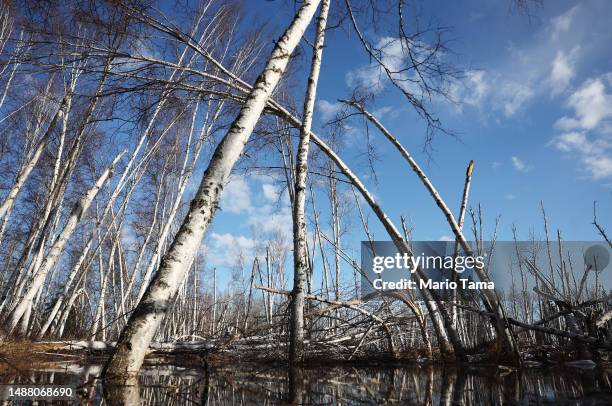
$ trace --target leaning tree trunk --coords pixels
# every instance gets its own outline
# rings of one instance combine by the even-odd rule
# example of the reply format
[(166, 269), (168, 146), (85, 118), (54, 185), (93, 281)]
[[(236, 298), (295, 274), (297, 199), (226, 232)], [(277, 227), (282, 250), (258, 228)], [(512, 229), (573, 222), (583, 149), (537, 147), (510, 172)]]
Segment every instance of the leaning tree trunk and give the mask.
[(73, 88), (64, 95), (64, 96), (57, 111), (53, 117), (45, 133), (38, 142), (31, 156), (17, 174), (15, 182), (3, 201), (0, 205), (0, 219), (7, 215), (13, 205), (16, 198), (41, 156), (59, 120), (63, 119), (70, 108), (73, 95)]
[(305, 97), (303, 122), (300, 134), (300, 140), (297, 153), (295, 190), (293, 206), (293, 234), (294, 256), (294, 280), (291, 305), (292, 309), (291, 319), (289, 359), (291, 363), (300, 362), (303, 357), (304, 335), (304, 289), (306, 276), (308, 269), (307, 235), (305, 219), (305, 196), (308, 167), (308, 155), (315, 98), (318, 79), (320, 70), (325, 30), (330, 2), (329, 0), (322, 0), (321, 8), (317, 23), (316, 34), (311, 64), (311, 71)]
[(228, 132), (217, 147), (203, 177), (195, 197), (192, 201), (187, 215), (167, 253), (162, 260), (157, 272), (120, 336), (114, 353), (105, 368), (104, 374), (107, 379), (116, 383), (125, 383), (129, 378), (137, 375), (149, 346), (164, 316), (170, 309), (172, 301), (185, 275), (192, 263), (205, 232), (216, 210), (224, 186), (234, 165), (240, 156), (268, 100), (286, 68), (292, 53), (303, 35), (317, 8), (319, 0), (308, 0), (303, 3), (291, 24), (276, 44), (272, 54)]
[[(187, 164), (190, 154), (186, 154), (181, 171), (178, 178), (178, 189), (168, 216), (163, 226), (158, 238), (158, 243), (144, 273), (139, 291), (136, 297), (136, 304), (141, 300), (147, 288), (154, 270), (162, 253), (165, 241), (170, 233), (172, 225), (179, 210), (183, 195), (192, 174), (195, 163), (199, 155), (204, 142), (210, 134), (210, 127), (207, 118), (203, 124), (202, 131), (191, 160), (192, 164), (187, 169)], [(191, 138), (193, 134), (193, 128), (197, 114), (197, 107), (193, 116), (189, 139), (187, 145), (191, 142)], [(221, 111), (219, 108), (213, 114), (211, 122), (215, 122)], [(128, 294), (131, 290), (133, 283), (132, 279), (127, 290)], [(134, 276), (137, 271), (137, 266), (134, 269)]]
[(81, 252), (80, 256), (72, 268), (65, 283), (61, 293), (56, 299), (46, 321), (41, 328), (40, 332), (38, 334), (38, 338), (42, 339), (57, 316), (60, 309), (69, 293), (73, 287), (73, 283), (80, 270), (82, 265), (90, 250), (93, 240), (93, 236), (92, 236)]
[(68, 219), (64, 227), (49, 250), (47, 256), (34, 276), (28, 289), (8, 316), (5, 325), (6, 333), (10, 334), (31, 304), (34, 298), (42, 286), (49, 271), (57, 262), (67, 242), (85, 213), (100, 190), (106, 181), (111, 175), (114, 167), (125, 152), (121, 152), (114, 160), (104, 171), (92, 188), (88, 190), (84, 197), (79, 200), (72, 210)]
[[(389, 235), (397, 249), (403, 254), (412, 255), (411, 249), (391, 220), (376, 201), (373, 196), (359, 179), (342, 160), (326, 143), (311, 132), (311, 137), (321, 150), (331, 159), (340, 170), (351, 182), (362, 195)], [(445, 310), (441, 305), (440, 299), (427, 289), (421, 291), (438, 339), (438, 344), (442, 352), (446, 354), (451, 354), (456, 351), (461, 356), (462, 349), (459, 341), (453, 329), (447, 330), (445, 326), (443, 313)], [(416, 281), (420, 283), (420, 279), (426, 279), (422, 269), (418, 268), (414, 274)], [(291, 115), (282, 114), (289, 120), (294, 119)], [(452, 345), (448, 335), (452, 338)]]
[[(393, 144), (417, 175), (445, 216), (451, 228), (462, 248), (467, 256), (473, 256), (472, 250), (454, 216), (434, 186), (409, 152), (403, 146), (372, 114), (367, 111), (358, 103), (351, 101), (342, 101), (353, 106), (359, 111), (382, 132), (388, 140)], [(494, 324), (498, 338), (503, 349), (508, 354), (502, 354), (502, 356), (509, 356), (510, 360), (520, 363), (520, 355), (512, 332), (496, 289), (483, 289), (484, 303), (489, 311), (494, 314)], [(484, 282), (489, 282), (490, 278), (481, 266), (477, 266), (474, 268), (480, 280)], [(451, 320), (445, 317), (445, 323)]]

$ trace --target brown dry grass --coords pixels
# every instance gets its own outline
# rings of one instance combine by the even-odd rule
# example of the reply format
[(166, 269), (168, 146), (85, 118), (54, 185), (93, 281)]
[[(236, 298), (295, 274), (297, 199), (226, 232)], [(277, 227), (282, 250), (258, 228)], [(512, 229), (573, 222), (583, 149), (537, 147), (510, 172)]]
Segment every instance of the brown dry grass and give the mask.
[(27, 340), (9, 340), (0, 342), (0, 373), (17, 370), (26, 370), (42, 363), (51, 362), (56, 360), (52, 353), (60, 349), (64, 344), (60, 343), (46, 342), (35, 342)]

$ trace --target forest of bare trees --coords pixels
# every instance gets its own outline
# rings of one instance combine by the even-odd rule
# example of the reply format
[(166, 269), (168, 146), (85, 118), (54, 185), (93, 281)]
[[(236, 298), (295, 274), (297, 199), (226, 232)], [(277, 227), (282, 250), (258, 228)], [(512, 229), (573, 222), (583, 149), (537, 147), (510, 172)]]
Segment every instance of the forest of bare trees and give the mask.
[[(463, 189), (463, 196), (442, 196), (417, 153), (410, 151), (371, 108), (376, 94), (357, 86), (350, 95), (336, 95), (342, 107), (320, 133), (315, 131), (317, 88), (328, 48), (325, 38), (331, 33), (350, 36), (359, 51), (377, 65), (379, 74), (423, 122), (423, 149), (429, 157), (435, 137), (456, 136), (437, 116), (431, 100), (451, 97), (450, 86), (463, 72), (449, 61), (444, 27), (416, 25), (403, 1), (304, 0), (286, 5), (295, 9), (293, 20), (280, 22), (278, 38), (271, 27), (253, 21), (242, 2), (214, 0), (168, 3), (136, 0), (2, 1), (0, 8), (0, 333), (2, 342), (52, 343), (57, 351), (105, 353), (105, 382), (133, 385), (147, 356), (197, 354), (208, 362), (222, 356), (251, 361), (288, 361), (292, 366), (321, 361), (426, 360), (497, 363), (516, 366), (553, 357), (557, 348), (571, 360), (601, 361), (612, 347), (612, 298), (610, 288), (597, 283), (597, 273), (567, 267), (540, 269), (528, 258), (512, 270), (513, 285), (447, 300), (434, 290), (396, 291), (363, 299), (359, 294), (360, 268), (357, 255), (344, 240), (347, 228), (360, 231), (362, 241), (372, 241), (374, 223), (386, 232), (378, 240), (391, 240), (400, 253), (412, 254), (410, 221), (388, 215), (378, 195), (346, 160), (339, 140), (347, 122), (362, 126), (369, 135), (360, 144), (368, 158), (371, 143), (387, 143), (404, 166), (406, 182), (429, 193), (432, 210), (446, 220), (458, 253), (475, 254), (473, 242), (496, 238), (483, 235), (483, 208), (468, 199), (473, 176), (476, 183), (480, 162), (467, 160), (454, 174)], [(235, 257), (236, 268), (230, 286), (219, 288), (219, 270), (210, 264), (202, 244), (217, 210), (223, 210), (222, 195), (233, 173), (263, 173), (274, 178), (290, 199), (293, 235), (262, 231), (253, 261)], [(368, 34), (382, 16), (397, 23), (395, 45), (400, 48), (404, 58), (392, 61)], [(541, 206), (547, 254), (564, 260), (561, 231), (552, 230)], [(607, 247), (612, 245), (595, 213), (584, 213)], [(488, 269), (475, 268), (479, 281), (489, 281)], [(368, 169), (375, 178), (376, 162), (368, 159)], [(427, 278), (418, 268), (412, 278)]]

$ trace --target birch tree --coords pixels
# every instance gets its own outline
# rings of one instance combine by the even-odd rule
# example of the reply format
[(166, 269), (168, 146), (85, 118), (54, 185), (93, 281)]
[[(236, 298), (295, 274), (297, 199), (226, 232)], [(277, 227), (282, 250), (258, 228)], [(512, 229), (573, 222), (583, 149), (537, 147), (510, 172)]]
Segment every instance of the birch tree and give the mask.
[(47, 256), (33, 278), (26, 292), (20, 299), (15, 307), (8, 316), (5, 325), (5, 332), (10, 334), (31, 304), (36, 295), (41, 288), (48, 273), (57, 262), (62, 252), (69, 239), (96, 196), (104, 184), (112, 174), (114, 167), (118, 162), (125, 152), (121, 152), (113, 161), (102, 173), (91, 189), (77, 202), (72, 210), (66, 223), (54, 242)]
[(305, 201), (308, 167), (308, 155), (316, 91), (320, 71), (327, 17), (331, 0), (321, 0), (320, 14), (317, 20), (316, 33), (311, 64), (310, 74), (304, 102), (304, 111), (296, 162), (295, 188), (293, 206), (293, 237), (294, 259), (294, 275), (292, 295), (290, 339), (290, 362), (294, 363), (301, 361), (303, 357), (304, 333), (304, 291), (308, 265), (307, 233), (305, 218)]
[(0, 219), (3, 219), (13, 205), (16, 198), (35, 166), (43, 152), (50, 138), (50, 135), (54, 130), (57, 124), (66, 115), (70, 108), (74, 87), (64, 95), (56, 112), (48, 126), (46, 131), (36, 145), (30, 157), (28, 157), (27, 162), (20, 170), (16, 177), (15, 183), (6, 196), (0, 206)]
[[(395, 226), (391, 221), (359, 179), (333, 150), (319, 137), (311, 131), (310, 136), (315, 143), (335, 164), (341, 171), (356, 187), (382, 223), (393, 241), (400, 251), (410, 254), (410, 249)], [(428, 290), (424, 290), (425, 301), (437, 335), (439, 344), (444, 353), (453, 353), (453, 346), (448, 338), (450, 334), (457, 349), (461, 353), (459, 340), (454, 330), (447, 331), (443, 316), (444, 310), (439, 299), (433, 296)], [(209, 54), (204, 55), (224, 73), (229, 76), (231, 80), (204, 74), (204, 76), (229, 86), (240, 92), (248, 93), (253, 88), (249, 84), (226, 68)], [(298, 128), (302, 128), (302, 122), (284, 107), (274, 99), (270, 99), (268, 105), (271, 112), (285, 120), (292, 125)], [(425, 275), (418, 269), (414, 278), (422, 279)], [(245, 98), (237, 97), (242, 102), (246, 102)], [(173, 31), (174, 35), (181, 35)], [(192, 43), (191, 46), (197, 47)]]
[(93, 240), (93, 235), (83, 249), (78, 259), (71, 270), (60, 294), (56, 299), (46, 321), (41, 328), (38, 334), (38, 338), (44, 337), (53, 322), (55, 321), (60, 309), (65, 303), (65, 301), (68, 296), (70, 291), (74, 289), (73, 283), (80, 270), (82, 265), (90, 251)]
[(199, 188), (190, 205), (188, 213), (169, 250), (164, 257), (156, 274), (120, 336), (114, 353), (105, 368), (105, 378), (115, 382), (125, 382), (126, 378), (134, 377), (140, 369), (149, 346), (181, 283), (192, 264), (203, 236), (216, 210), (224, 186), (234, 165), (240, 156), (265, 106), (288, 64), (290, 57), (305, 31), (313, 16), (320, 1), (314, 0), (304, 2), (286, 31), (276, 44), (270, 57), (263, 71), (257, 79), (253, 89), (227, 133), (216, 148), (212, 158), (204, 174)]

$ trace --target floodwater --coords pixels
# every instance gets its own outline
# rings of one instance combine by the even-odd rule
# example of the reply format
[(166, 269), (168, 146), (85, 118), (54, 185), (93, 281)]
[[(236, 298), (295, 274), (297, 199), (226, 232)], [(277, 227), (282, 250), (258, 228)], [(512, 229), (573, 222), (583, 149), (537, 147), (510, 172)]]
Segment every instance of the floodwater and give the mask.
[[(60, 385), (74, 388), (75, 394), (72, 401), (66, 401), (61, 404), (226, 405), (273, 405), (296, 404), (333, 405), (484, 405), (507, 404), (529, 405), (548, 404), (579, 405), (612, 405), (612, 368), (591, 367), (533, 368), (514, 370), (496, 366), (484, 367), (463, 366), (459, 367), (415, 365), (407, 367), (322, 366), (289, 371), (282, 366), (258, 365), (230, 365), (207, 368), (182, 367), (175, 365), (158, 365), (144, 369), (137, 386), (125, 387), (106, 387), (98, 377), (102, 369), (100, 365), (82, 365), (72, 362), (47, 364), (41, 363), (39, 368), (23, 371), (5, 364), (0, 371), (0, 381), (6, 401), (7, 385)], [(13, 404), (46, 404), (21, 401)]]

